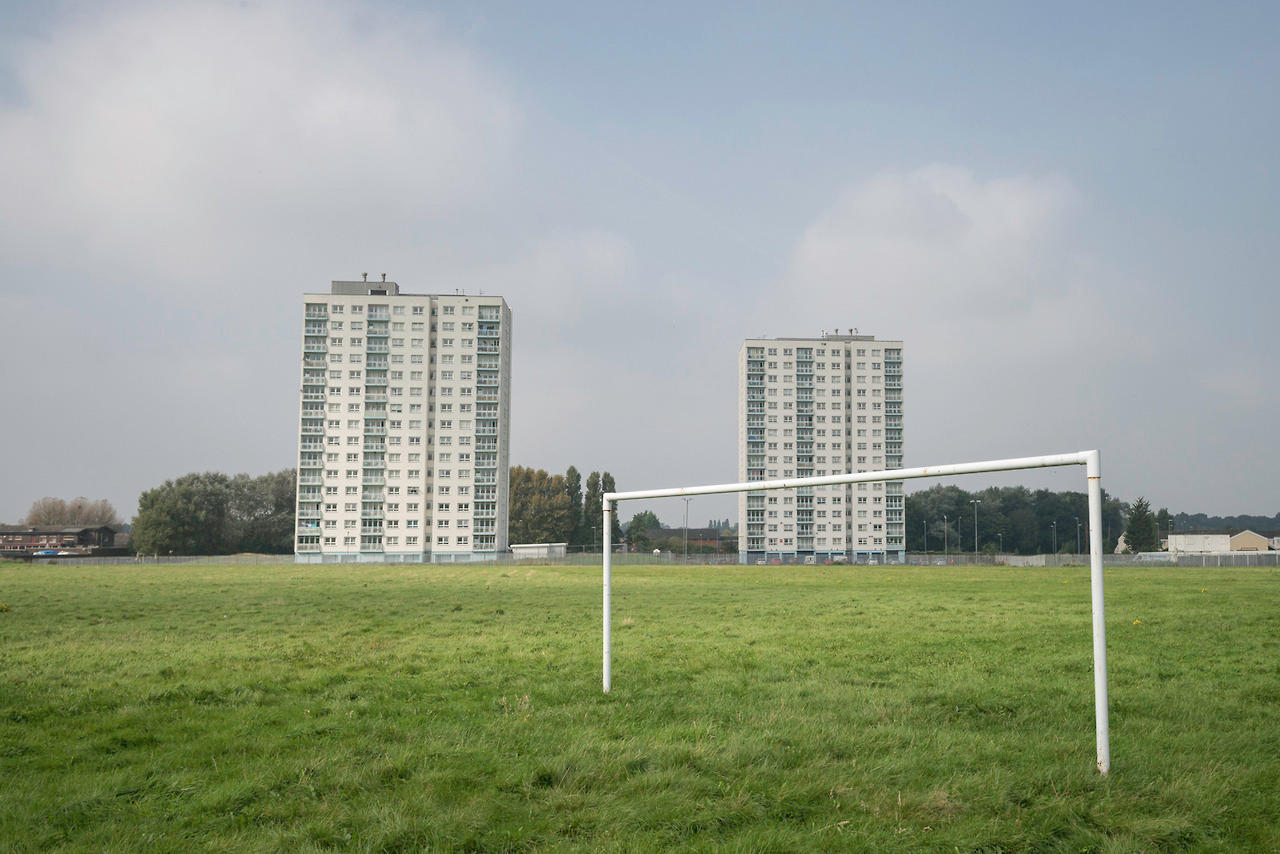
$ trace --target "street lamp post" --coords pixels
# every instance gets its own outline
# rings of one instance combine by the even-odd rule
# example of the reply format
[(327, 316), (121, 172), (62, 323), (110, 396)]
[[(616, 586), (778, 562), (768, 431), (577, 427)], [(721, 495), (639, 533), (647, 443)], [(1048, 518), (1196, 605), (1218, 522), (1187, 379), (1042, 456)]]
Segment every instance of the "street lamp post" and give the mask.
[(999, 544), (999, 549), (1001, 554), (1003, 554), (1003, 536), (1002, 532), (998, 532)]
[(974, 510), (974, 546), (975, 562), (977, 558), (978, 546), (978, 506), (981, 502), (981, 499), (971, 499), (970, 503), (973, 504)]
[(948, 536), (948, 518), (946, 514), (944, 514), (944, 559), (948, 556), (949, 551)]
[(688, 552), (688, 520), (689, 504), (693, 499), (690, 497), (685, 497), (682, 499), (685, 503), (684, 526), (684, 563), (687, 564)]
[(922, 520), (922, 535), (923, 550), (926, 556), (928, 552), (927, 543), (927, 520)]
[(1056, 536), (1056, 520), (1051, 522), (1052, 542), (1053, 553), (1056, 555), (1057, 553)]
[(1076, 555), (1080, 554), (1080, 543), (1081, 523), (1079, 517), (1075, 517), (1077, 538), (1077, 544)]

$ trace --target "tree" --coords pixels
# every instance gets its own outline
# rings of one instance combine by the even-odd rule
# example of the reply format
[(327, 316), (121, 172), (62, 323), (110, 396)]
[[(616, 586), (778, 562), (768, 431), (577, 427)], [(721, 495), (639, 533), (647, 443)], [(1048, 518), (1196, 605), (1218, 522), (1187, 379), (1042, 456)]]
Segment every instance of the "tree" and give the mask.
[[(623, 540), (623, 533), (618, 515), (616, 512), (611, 515), (611, 541), (616, 544)], [(606, 471), (601, 474), (600, 482), (601, 486), (602, 494), (616, 492), (617, 490), (616, 484), (612, 475)]]
[(567, 542), (571, 531), (571, 507), (564, 476), (548, 474), (545, 470), (515, 466), (510, 469), (509, 501), (510, 539), (515, 543)]
[(236, 475), (230, 482), (227, 549), (239, 552), (271, 553), (290, 553), (293, 548), (296, 490), (296, 469), (288, 469), (254, 478), (246, 474)]
[(1171, 527), (1172, 517), (1167, 508), (1161, 508), (1155, 516), (1155, 523), (1158, 542), (1161, 537), (1167, 535)]
[(1158, 538), (1155, 518), (1151, 512), (1149, 502), (1143, 497), (1139, 497), (1133, 503), (1130, 510), (1124, 533), (1127, 550), (1131, 553), (1158, 551)]
[[(652, 541), (649, 535), (651, 517), (654, 517), (650, 511), (644, 511), (634, 515), (626, 530), (626, 539), (633, 551), (648, 551), (652, 546)], [(656, 517), (652, 520), (656, 522)]]
[(115, 509), (107, 499), (92, 501), (82, 495), (69, 502), (53, 497), (44, 497), (33, 503), (22, 523), (29, 526), (85, 526), (120, 525), (120, 519)]
[(222, 554), (238, 552), (288, 553), (293, 550), (297, 480), (294, 468), (256, 477), (240, 474), (231, 477), (219, 472), (193, 473), (172, 480), (141, 494), (131, 544), (141, 554)]
[(568, 497), (571, 517), (568, 541), (571, 545), (582, 545), (584, 539), (582, 480), (580, 472), (571, 464), (564, 475), (566, 492)]
[(586, 489), (583, 508), (583, 545), (599, 548), (601, 543), (602, 511), (602, 499), (601, 480), (599, 472), (591, 472), (586, 481)]
[(215, 472), (187, 474), (140, 495), (138, 513), (133, 522), (132, 544), (139, 553), (219, 554), (228, 552), (228, 508), (231, 489), (228, 475)]

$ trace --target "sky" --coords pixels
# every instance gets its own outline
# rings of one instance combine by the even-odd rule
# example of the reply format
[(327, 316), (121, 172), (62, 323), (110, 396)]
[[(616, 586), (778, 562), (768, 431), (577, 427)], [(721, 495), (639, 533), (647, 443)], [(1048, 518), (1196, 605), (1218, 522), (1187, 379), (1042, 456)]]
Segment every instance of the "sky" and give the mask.
[[(837, 327), (904, 341), (905, 466), (1101, 449), (1106, 489), (1179, 512), (1271, 514), (1280, 511), (1279, 270), (1280, 266), (1280, 7), (1273, 4), (581, 4), (263, 2), (0, 3), (0, 367), (8, 390), (1, 425), (0, 521), (17, 521), (40, 496), (108, 498), (127, 519), (142, 491), (190, 471), (267, 472), (295, 465), (302, 293), (327, 292), (330, 280), (385, 273), (405, 291), (502, 293), (514, 311), (511, 464), (612, 471), (621, 490), (736, 481), (736, 355), (745, 337), (817, 335)], [(1083, 491), (1083, 472), (1071, 470), (958, 479), (966, 489), (998, 482)], [(689, 522), (737, 515), (731, 496), (695, 500)], [(683, 501), (650, 505), (666, 522), (681, 522)]]

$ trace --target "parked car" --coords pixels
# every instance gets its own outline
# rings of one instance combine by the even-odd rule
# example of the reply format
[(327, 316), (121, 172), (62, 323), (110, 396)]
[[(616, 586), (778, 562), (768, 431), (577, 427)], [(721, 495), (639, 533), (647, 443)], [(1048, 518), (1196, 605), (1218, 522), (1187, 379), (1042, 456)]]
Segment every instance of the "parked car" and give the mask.
[(34, 555), (39, 556), (55, 556), (59, 553), (53, 549), (45, 549), (43, 550), (39, 550), (33, 553)]

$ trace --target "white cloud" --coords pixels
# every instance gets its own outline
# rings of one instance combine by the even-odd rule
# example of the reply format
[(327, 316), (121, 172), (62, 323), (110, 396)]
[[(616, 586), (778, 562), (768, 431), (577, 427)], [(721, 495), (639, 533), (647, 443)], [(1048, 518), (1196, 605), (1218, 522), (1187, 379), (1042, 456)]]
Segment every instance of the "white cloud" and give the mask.
[(822, 313), (772, 310), (774, 334), (815, 334), (821, 329), (857, 327), (861, 333), (906, 340), (909, 465), (1086, 448), (1102, 443), (1103, 412), (1108, 401), (1097, 392), (1096, 378), (1141, 346), (1141, 335), (1120, 334), (1119, 299), (1106, 304), (1115, 276), (1086, 258), (1072, 242), (1072, 224), (1083, 201), (1068, 180), (1057, 176), (1010, 177), (985, 180), (954, 166), (934, 165), (906, 173), (884, 173), (848, 189), (799, 237), (786, 283), (786, 305), (822, 306)]
[(344, 4), (243, 3), (118, 4), (60, 22), (48, 39), (25, 45), (14, 62), (23, 97), (0, 113), (0, 206), (6, 254), (42, 265), (107, 266), (162, 280), (252, 265), (253, 257), (271, 263), (339, 245), (380, 247), (403, 238), (404, 220), (442, 219), (490, 191), (493, 173), (502, 171), (516, 116), (510, 101), (465, 52), (450, 45), (423, 15), (405, 13), (389, 18)]
[(966, 170), (937, 164), (913, 172), (883, 174), (847, 190), (799, 239), (788, 282), (792, 291), (837, 309), (845, 317), (865, 318), (863, 325), (889, 335), (904, 324), (951, 326), (955, 320), (1011, 322), (1031, 318), (1046, 305), (1062, 307), (1080, 294), (1070, 279), (1061, 240), (1065, 224), (1077, 204), (1077, 193), (1060, 177), (1010, 178), (981, 182)]

